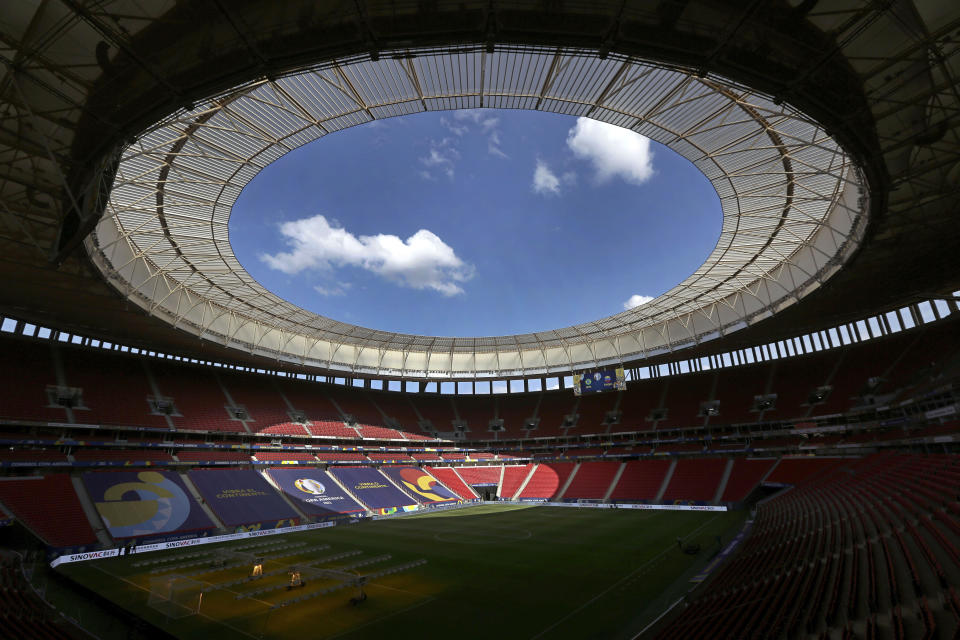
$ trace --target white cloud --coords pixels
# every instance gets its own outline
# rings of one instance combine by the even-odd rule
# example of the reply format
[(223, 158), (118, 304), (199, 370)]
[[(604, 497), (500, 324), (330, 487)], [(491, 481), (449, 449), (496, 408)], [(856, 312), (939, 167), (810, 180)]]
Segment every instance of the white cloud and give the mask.
[(623, 303), (624, 310), (629, 310), (647, 303), (655, 299), (651, 296), (642, 295), (638, 294), (633, 294), (627, 301)]
[(535, 193), (542, 195), (559, 195), (560, 191), (560, 180), (550, 169), (546, 163), (538, 159), (536, 165), (533, 177), (532, 188)]
[(507, 154), (503, 152), (500, 146), (501, 142), (498, 130), (493, 130), (488, 137), (488, 153), (501, 158), (508, 158)]
[(598, 183), (604, 183), (615, 177), (619, 177), (632, 184), (640, 184), (650, 179), (654, 172), (652, 162), (653, 154), (650, 148), (650, 140), (644, 136), (623, 128), (586, 118), (580, 117), (568, 133), (567, 144), (576, 157), (591, 161), (595, 170), (595, 178)]
[(469, 131), (469, 127), (466, 125), (458, 125), (454, 123), (450, 122), (450, 120), (444, 117), (441, 117), (440, 122), (442, 126), (443, 126), (451, 132), (458, 136), (463, 136)]
[(501, 144), (498, 127), (500, 118), (494, 117), (484, 117), (484, 113), (490, 113), (482, 109), (470, 109), (468, 110), (458, 110), (453, 113), (454, 120), (465, 124), (458, 125), (442, 118), (440, 123), (449, 130), (459, 136), (463, 136), (470, 128), (467, 122), (480, 127), (480, 132), (487, 136), (487, 148), (489, 154), (504, 159), (509, 157), (501, 148)]
[(450, 179), (454, 179), (454, 169), (456, 162), (460, 156), (459, 152), (453, 144), (454, 140), (448, 137), (438, 141), (431, 141), (431, 147), (427, 156), (420, 158), (420, 162), (427, 167), (427, 171), (421, 170), (420, 175), (426, 179), (433, 179), (432, 170), (440, 171)]
[(348, 282), (342, 282), (340, 284), (328, 287), (317, 285), (313, 287), (317, 293), (323, 296), (342, 296), (346, 294), (346, 291), (350, 289), (352, 285)]
[(335, 223), (331, 224), (322, 214), (313, 217), (282, 223), (279, 228), (290, 250), (272, 255), (262, 253), (259, 258), (270, 267), (288, 274), (295, 274), (308, 269), (331, 272), (334, 267), (351, 266), (362, 268), (399, 285), (416, 289), (431, 289), (450, 297), (464, 292), (460, 284), (473, 277), (474, 268), (457, 256), (452, 248), (429, 230), (421, 229), (405, 240), (393, 235), (356, 236)]

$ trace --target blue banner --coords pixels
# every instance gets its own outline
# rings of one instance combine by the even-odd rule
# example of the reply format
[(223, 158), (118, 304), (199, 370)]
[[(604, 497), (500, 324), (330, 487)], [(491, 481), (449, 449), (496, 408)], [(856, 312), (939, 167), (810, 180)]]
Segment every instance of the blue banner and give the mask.
[(309, 515), (320, 516), (365, 512), (364, 508), (349, 496), (321, 469), (272, 469), (268, 471), (270, 476), (287, 496), (295, 500), (300, 509)]
[(399, 485), (426, 503), (433, 503), (459, 500), (459, 498), (429, 474), (421, 469), (414, 467), (385, 467), (382, 471)]
[(246, 469), (215, 469), (211, 470), (192, 470), (187, 474), (206, 502), (227, 526), (235, 526), (297, 519), (297, 515), (257, 471)]
[(415, 501), (404, 494), (391, 484), (377, 469), (366, 467), (349, 467), (347, 468), (332, 468), (328, 471), (333, 475), (351, 492), (361, 501), (372, 509), (396, 509), (408, 506), (416, 508)]
[(615, 369), (606, 369), (597, 371), (574, 374), (573, 379), (575, 395), (579, 395), (618, 390), (626, 390), (626, 384), (624, 368), (617, 368)]
[(93, 503), (113, 538), (154, 537), (175, 532), (197, 531), (214, 527), (209, 519), (191, 497), (179, 475), (173, 471), (146, 471), (106, 472), (90, 472), (83, 474), (82, 480)]

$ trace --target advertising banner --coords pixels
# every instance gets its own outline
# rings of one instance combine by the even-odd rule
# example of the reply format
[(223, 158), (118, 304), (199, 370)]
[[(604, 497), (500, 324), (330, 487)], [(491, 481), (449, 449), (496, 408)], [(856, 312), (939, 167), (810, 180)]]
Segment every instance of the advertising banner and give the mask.
[(385, 467), (382, 471), (392, 479), (397, 484), (416, 496), (425, 503), (432, 503), (454, 501), (460, 499), (428, 473), (416, 467)]
[(174, 472), (150, 470), (151, 471), (89, 472), (83, 474), (82, 479), (90, 498), (113, 538), (126, 538), (156, 536), (177, 531), (192, 531), (213, 528), (213, 525), (190, 495), (178, 474)]
[(53, 569), (62, 564), (86, 561), (104, 558), (122, 556), (126, 554), (136, 554), (182, 548), (264, 536), (312, 530), (334, 526), (334, 522), (324, 522), (273, 529), (267, 529), (208, 537), (141, 545), (131, 549), (119, 548), (91, 552), (62, 555), (52, 561), (50, 565)]
[(416, 507), (415, 502), (392, 485), (377, 469), (366, 467), (349, 467), (343, 468), (330, 469), (329, 473), (333, 475), (354, 495), (371, 509), (392, 509), (407, 506)]
[(237, 526), (263, 522), (296, 519), (297, 515), (257, 471), (246, 469), (213, 469), (211, 470), (192, 470), (187, 474), (206, 502), (227, 526)]
[(576, 396), (595, 393), (626, 389), (626, 383), (624, 369), (622, 368), (606, 369), (596, 371), (579, 373), (573, 374), (574, 392)]
[(328, 516), (337, 514), (365, 512), (364, 508), (344, 492), (323, 470), (315, 469), (270, 469), (268, 473), (272, 479), (288, 497), (293, 499), (299, 508), (309, 515), (318, 516)]

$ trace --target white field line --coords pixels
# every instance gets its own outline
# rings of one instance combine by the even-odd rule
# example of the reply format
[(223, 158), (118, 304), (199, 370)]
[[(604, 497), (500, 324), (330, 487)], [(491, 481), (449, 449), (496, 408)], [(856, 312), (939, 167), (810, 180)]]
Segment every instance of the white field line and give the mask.
[[(557, 620), (551, 625), (536, 635), (531, 637), (531, 640), (535, 640), (541, 637), (567, 620), (595, 602), (621, 584), (627, 581), (639, 572), (672, 551), (675, 546), (669, 545), (668, 547), (655, 556), (651, 558), (646, 562), (618, 580), (586, 602)], [(692, 532), (687, 534), (686, 537), (690, 537), (696, 534), (719, 516), (715, 515)]]
[[(214, 623), (219, 624), (245, 636), (258, 640), (257, 636), (255, 636), (233, 626), (221, 620), (215, 619), (205, 614), (198, 612), (198, 615)], [(92, 565), (98, 570), (114, 578), (127, 583), (136, 588), (149, 593), (149, 590), (127, 579), (106, 570), (99, 566)]]
[(359, 626), (353, 627), (349, 629), (332, 636), (328, 636), (326, 640), (331, 640), (351, 634), (369, 626), (382, 621), (422, 606), (431, 602), (437, 598), (431, 597), (421, 602), (417, 603), (398, 611), (385, 615)]

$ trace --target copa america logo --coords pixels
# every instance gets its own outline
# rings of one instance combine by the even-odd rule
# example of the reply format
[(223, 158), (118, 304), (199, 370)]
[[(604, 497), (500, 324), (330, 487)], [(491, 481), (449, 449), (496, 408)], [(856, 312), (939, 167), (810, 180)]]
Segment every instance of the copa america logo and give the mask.
[(321, 495), (325, 493), (325, 486), (320, 482), (314, 479), (308, 478), (301, 478), (296, 480), (294, 484), (296, 488), (306, 493), (314, 495)]

